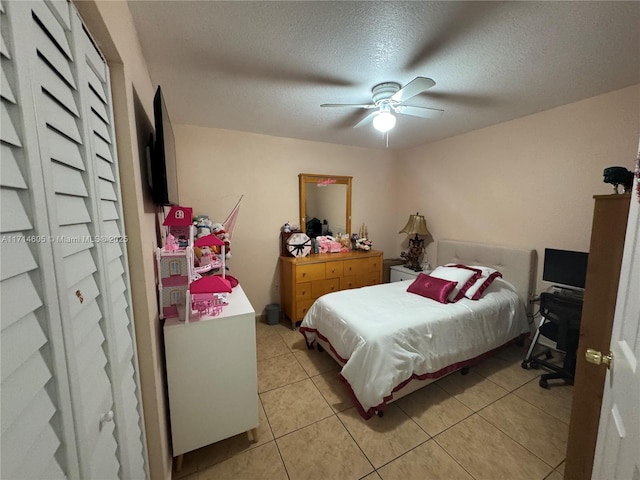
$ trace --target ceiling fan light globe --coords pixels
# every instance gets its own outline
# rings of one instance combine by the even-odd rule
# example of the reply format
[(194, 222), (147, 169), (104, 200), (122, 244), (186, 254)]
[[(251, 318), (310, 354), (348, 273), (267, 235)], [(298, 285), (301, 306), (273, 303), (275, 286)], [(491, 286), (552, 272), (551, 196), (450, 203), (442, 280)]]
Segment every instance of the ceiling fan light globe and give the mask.
[(388, 112), (380, 112), (373, 120), (373, 126), (379, 131), (384, 133), (392, 129), (395, 125), (396, 121), (396, 117), (392, 113)]

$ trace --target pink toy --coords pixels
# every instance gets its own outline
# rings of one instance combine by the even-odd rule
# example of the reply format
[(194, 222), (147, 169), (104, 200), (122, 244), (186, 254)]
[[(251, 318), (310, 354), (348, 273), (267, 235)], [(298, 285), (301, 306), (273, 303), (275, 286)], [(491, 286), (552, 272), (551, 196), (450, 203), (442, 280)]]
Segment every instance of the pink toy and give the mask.
[(169, 233), (166, 238), (165, 249), (167, 251), (175, 251), (179, 249), (178, 244), (175, 238), (172, 234)]

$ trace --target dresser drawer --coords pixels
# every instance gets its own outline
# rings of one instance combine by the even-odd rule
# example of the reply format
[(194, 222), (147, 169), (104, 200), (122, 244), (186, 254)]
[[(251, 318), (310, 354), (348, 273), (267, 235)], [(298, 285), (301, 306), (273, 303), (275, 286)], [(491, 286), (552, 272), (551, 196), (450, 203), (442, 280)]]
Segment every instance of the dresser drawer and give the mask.
[(377, 273), (381, 272), (382, 258), (378, 257), (372, 257), (368, 259), (368, 272), (373, 273)]
[(324, 294), (334, 292), (340, 290), (340, 278), (334, 278), (332, 279), (320, 280), (312, 282), (311, 289), (312, 287), (312, 296), (315, 300)]
[(302, 283), (296, 284), (295, 288), (296, 294), (296, 300), (299, 301), (299, 300), (312, 299), (312, 282), (304, 282)]
[(364, 275), (360, 275), (356, 277), (356, 282), (358, 287), (362, 287), (366, 286), (375, 285), (380, 283), (380, 277), (378, 272), (372, 272)]
[(316, 280), (321, 280), (325, 278), (325, 263), (313, 263), (315, 264), (304, 265), (300, 265), (296, 267), (295, 272), (296, 279), (296, 283), (298, 283)]
[(309, 309), (314, 302), (314, 298), (309, 300), (304, 300), (297, 302), (296, 303), (296, 320), (302, 320), (302, 319)]
[(360, 259), (345, 260), (343, 263), (343, 272), (344, 276), (360, 275), (365, 274), (369, 272), (369, 258), (364, 258)]
[(325, 274), (325, 279), (334, 278), (340, 278), (343, 274), (343, 261), (333, 261), (326, 263)]

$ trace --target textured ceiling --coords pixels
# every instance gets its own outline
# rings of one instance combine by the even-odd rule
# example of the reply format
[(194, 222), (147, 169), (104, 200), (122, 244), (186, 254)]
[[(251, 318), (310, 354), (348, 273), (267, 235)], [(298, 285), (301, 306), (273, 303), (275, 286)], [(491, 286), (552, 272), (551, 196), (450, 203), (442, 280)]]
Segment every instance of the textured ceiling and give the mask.
[(360, 109), (320, 108), (323, 103), (370, 103), (372, 86), (390, 80), (404, 85), (417, 76), (431, 77), (437, 85), (411, 100), (412, 104), (444, 109), (444, 115), (434, 120), (399, 115), (396, 127), (389, 133), (388, 148), (407, 148), (488, 126), (635, 84), (640, 82), (640, 2), (431, 2), (269, 1), (249, 2), (129, 0), (129, 4), (153, 83), (161, 85), (172, 122), (364, 147), (387, 148), (385, 137), (371, 126), (351, 128), (370, 111)]

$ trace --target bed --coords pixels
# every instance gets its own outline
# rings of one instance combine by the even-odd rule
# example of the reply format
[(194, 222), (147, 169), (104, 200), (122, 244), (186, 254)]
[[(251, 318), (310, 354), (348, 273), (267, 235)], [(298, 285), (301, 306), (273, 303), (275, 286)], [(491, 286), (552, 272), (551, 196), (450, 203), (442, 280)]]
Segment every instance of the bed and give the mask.
[(407, 292), (409, 281), (377, 285), (327, 294), (315, 301), (302, 321), (300, 328), (309, 349), (316, 345), (325, 349), (342, 367), (339, 377), (350, 393), (361, 416), (367, 419), (376, 414), (381, 415), (387, 404), (455, 371), (468, 368), (505, 346), (531, 335), (525, 308), (533, 292), (535, 259), (535, 250), (472, 243), (453, 240), (441, 240), (437, 246), (437, 264), (481, 265), (499, 270), (503, 276), (494, 280), (477, 301), (463, 298), (454, 303), (442, 303)]

